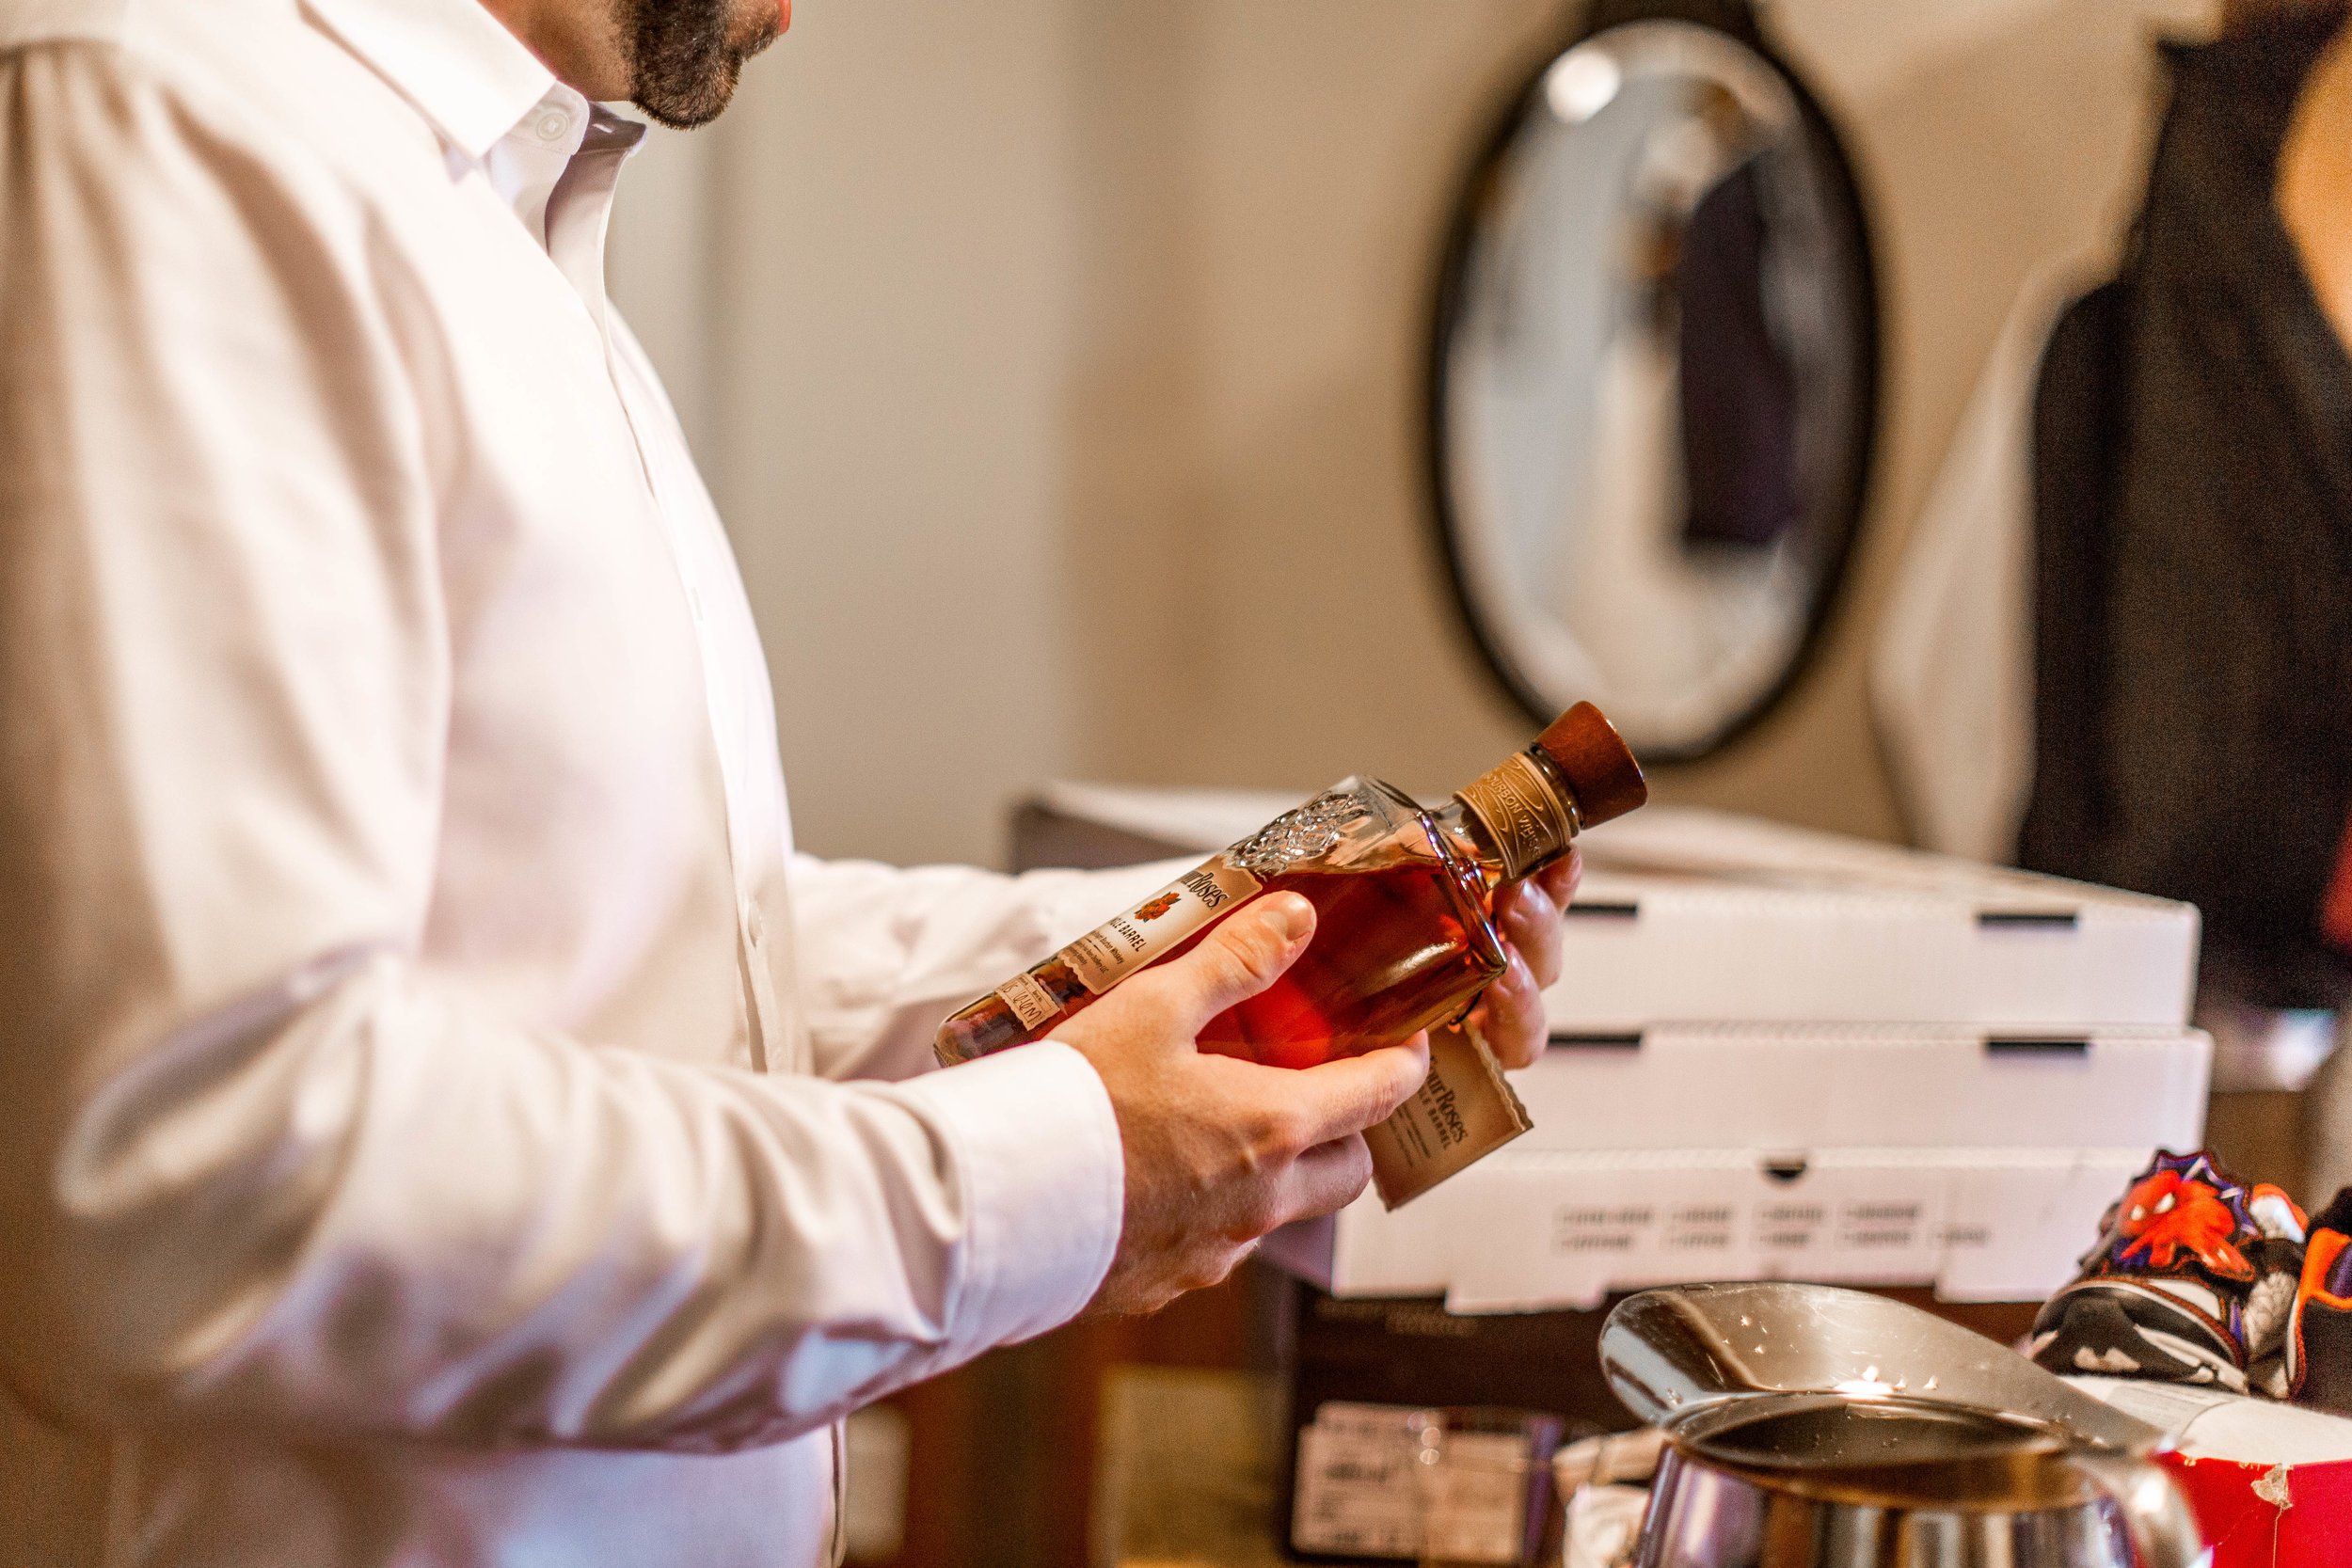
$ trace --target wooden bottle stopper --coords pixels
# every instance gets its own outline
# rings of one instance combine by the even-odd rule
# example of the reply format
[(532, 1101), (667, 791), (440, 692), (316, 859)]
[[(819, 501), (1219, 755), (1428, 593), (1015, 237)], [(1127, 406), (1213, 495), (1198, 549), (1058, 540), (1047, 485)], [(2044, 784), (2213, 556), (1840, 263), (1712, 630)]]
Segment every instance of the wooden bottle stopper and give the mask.
[(1559, 769), (1574, 793), (1581, 831), (1638, 808), (1647, 800), (1647, 785), (1639, 764), (1609, 720), (1590, 703), (1580, 703), (1565, 712), (1541, 734), (1534, 744)]

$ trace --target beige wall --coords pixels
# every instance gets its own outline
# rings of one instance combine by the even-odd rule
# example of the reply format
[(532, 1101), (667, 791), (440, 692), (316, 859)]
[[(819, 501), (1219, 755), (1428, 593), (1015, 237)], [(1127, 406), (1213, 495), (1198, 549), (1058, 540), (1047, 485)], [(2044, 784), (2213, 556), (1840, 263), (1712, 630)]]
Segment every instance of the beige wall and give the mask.
[[(1300, 787), (1362, 768), (1437, 791), (1476, 771), (1525, 736), (1456, 635), (1426, 536), (1418, 442), (1420, 361), (1432, 259), (1460, 162), (1507, 88), (1563, 25), (1560, 7), (1525, 0), (803, 0), (791, 36), (750, 71), (739, 104), (712, 131), (661, 140), (633, 170), (615, 231), (614, 284), (674, 388), (736, 540), (770, 648), (800, 832), (820, 852), (996, 860), (1006, 802), (1046, 775)], [(1889, 320), (1883, 454), (1855, 589), (1822, 667), (1753, 739), (1718, 760), (1661, 776), (1659, 793), (1881, 836), (1900, 834), (1863, 715), (1860, 659), (1900, 540), (2012, 290), (2033, 259), (2112, 232), (2127, 211), (2147, 119), (2149, 19), (2202, 13), (2186, 0), (1788, 0), (1772, 24), (1849, 129), (1876, 216)]]

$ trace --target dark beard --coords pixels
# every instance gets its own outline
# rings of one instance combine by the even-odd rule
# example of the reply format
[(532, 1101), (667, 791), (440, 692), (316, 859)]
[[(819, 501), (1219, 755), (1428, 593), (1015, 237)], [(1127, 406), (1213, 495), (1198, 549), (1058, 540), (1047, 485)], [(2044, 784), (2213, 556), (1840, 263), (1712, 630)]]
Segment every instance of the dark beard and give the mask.
[(774, 41), (777, 32), (772, 12), (767, 24), (748, 38), (730, 37), (728, 27), (730, 0), (617, 0), (620, 26), (630, 51), (633, 103), (652, 119), (671, 128), (687, 129), (709, 122), (726, 106), (736, 87), (743, 62)]

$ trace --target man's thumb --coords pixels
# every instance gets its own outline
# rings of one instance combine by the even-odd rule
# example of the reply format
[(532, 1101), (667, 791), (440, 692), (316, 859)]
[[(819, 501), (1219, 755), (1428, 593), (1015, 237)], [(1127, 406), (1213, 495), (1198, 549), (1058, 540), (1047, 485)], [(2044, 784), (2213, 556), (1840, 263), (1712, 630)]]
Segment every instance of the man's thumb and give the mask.
[(1263, 991), (1291, 966), (1311, 939), (1315, 925), (1314, 906), (1295, 894), (1279, 893), (1252, 901), (1216, 927), (1193, 951), (1160, 971), (1192, 1028), (1196, 1029), (1221, 1011)]

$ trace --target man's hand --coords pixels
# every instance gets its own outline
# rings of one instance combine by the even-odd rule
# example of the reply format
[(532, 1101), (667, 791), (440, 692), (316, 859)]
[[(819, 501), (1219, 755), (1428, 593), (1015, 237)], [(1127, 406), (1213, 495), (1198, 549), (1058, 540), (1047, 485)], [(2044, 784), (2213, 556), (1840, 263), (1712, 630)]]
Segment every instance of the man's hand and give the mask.
[(1292, 1220), (1324, 1214), (1353, 1201), (1369, 1181), (1372, 1166), (1361, 1131), (1384, 1119), (1417, 1089), (1427, 1070), (1426, 1037), (1311, 1069), (1277, 1069), (1197, 1051), (1197, 1033), (1215, 1014), (1266, 989), (1305, 949), (1315, 927), (1313, 907), (1295, 894), (1277, 894), (1248, 904), (1215, 928), (1191, 953), (1132, 977), (1053, 1034), (1086, 1056), (1105, 1085), (1118, 1119), (1125, 1155), (1125, 1212), (1118, 1253), (1089, 1310), (1106, 1313), (1150, 1312), (1183, 1292), (1221, 1281), (1263, 1234)]
[(1581, 860), (1572, 852), (1531, 877), (1499, 889), (1494, 905), (1496, 924), (1512, 954), (1510, 969), (1491, 985), (1470, 1016), (1502, 1065), (1509, 1069), (1529, 1067), (1540, 1057), (1547, 1046), (1549, 1031), (1540, 992), (1560, 977), (1562, 951), (1561, 919), (1581, 877)]

